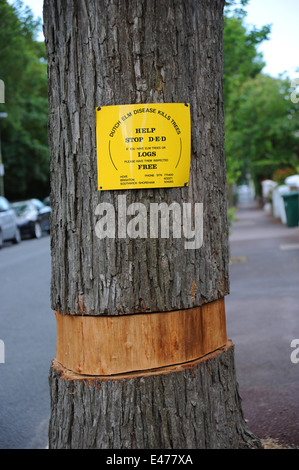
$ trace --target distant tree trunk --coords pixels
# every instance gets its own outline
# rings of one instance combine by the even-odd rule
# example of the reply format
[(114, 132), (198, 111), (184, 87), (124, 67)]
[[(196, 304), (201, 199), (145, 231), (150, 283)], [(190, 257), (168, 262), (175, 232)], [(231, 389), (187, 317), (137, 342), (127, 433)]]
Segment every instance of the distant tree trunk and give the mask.
[[(52, 265), (51, 301), (57, 317), (58, 333), (57, 355), (50, 370), (51, 414), (49, 430), (49, 448), (220, 448), (259, 447), (260, 443), (249, 431), (243, 418), (234, 369), (233, 347), (226, 337), (223, 299), (228, 292), (228, 260), (227, 195), (224, 148), (224, 124), (222, 90), (222, 66), (223, 1), (165, 0), (119, 0), (44, 0), (44, 28), (48, 59), (49, 85), (49, 140), (51, 159), (51, 200), (52, 210), (51, 233)], [(190, 103), (192, 136), (191, 166), (189, 187), (178, 188), (114, 191), (97, 191), (97, 174), (95, 107), (102, 106), (141, 103), (173, 103)], [(95, 209), (100, 202), (109, 202), (118, 210), (118, 195), (126, 195), (128, 204), (140, 201), (148, 207), (150, 203), (203, 202), (203, 245), (201, 249), (185, 250), (185, 238), (97, 238), (95, 231), (97, 220)], [(136, 328), (135, 338), (145, 367), (140, 366), (134, 338)], [(98, 366), (105, 354), (109, 359), (105, 365)], [(185, 345), (180, 336), (182, 331), (189, 338)], [(149, 324), (141, 340), (139, 334)]]

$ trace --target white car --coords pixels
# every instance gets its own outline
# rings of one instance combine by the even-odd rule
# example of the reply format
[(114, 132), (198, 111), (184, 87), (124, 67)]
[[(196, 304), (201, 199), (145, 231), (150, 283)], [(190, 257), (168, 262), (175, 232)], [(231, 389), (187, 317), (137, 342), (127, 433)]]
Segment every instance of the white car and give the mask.
[(15, 213), (7, 199), (0, 195), (0, 248), (2, 248), (4, 241), (9, 240), (13, 241), (15, 243), (19, 243), (21, 240), (20, 231), (17, 224), (17, 218)]

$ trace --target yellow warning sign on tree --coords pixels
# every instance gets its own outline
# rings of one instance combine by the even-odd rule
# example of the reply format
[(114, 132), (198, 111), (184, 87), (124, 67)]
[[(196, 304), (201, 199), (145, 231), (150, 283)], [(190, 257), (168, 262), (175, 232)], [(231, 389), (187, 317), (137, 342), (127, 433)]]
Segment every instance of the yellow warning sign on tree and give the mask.
[(96, 111), (97, 161), (98, 181), (98, 190), (107, 190), (188, 186), (190, 169), (191, 141), (190, 109), (188, 104), (182, 103), (161, 103), (157, 104), (140, 104), (98, 107)]

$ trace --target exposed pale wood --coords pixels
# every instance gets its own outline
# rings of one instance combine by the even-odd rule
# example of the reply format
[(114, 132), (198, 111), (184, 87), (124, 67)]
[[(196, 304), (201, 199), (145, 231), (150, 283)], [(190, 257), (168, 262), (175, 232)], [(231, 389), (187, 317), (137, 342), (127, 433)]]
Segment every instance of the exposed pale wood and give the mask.
[(224, 299), (189, 310), (147, 314), (139, 314), (115, 317), (83, 316), (62, 315), (56, 311), (57, 325), (57, 351), (56, 358), (64, 367), (78, 373), (93, 375), (110, 375), (131, 371), (151, 369), (190, 361), (200, 357), (224, 345), (227, 340), (226, 332)]
[(202, 357), (187, 363), (176, 364), (148, 370), (127, 372), (123, 374), (117, 374), (108, 376), (106, 375), (98, 376), (79, 373), (74, 372), (66, 368), (55, 358), (52, 361), (51, 367), (55, 368), (61, 379), (69, 381), (75, 380), (80, 382), (87, 381), (89, 385), (94, 385), (99, 380), (103, 381), (126, 380), (138, 378), (142, 378), (159, 375), (167, 375), (170, 373), (180, 372), (187, 369), (191, 369), (197, 364), (201, 364), (205, 361), (215, 358), (220, 354), (226, 351), (230, 348), (234, 348), (233, 342), (229, 339), (227, 339), (226, 343), (220, 348)]
[[(222, 349), (191, 363), (138, 374), (134, 373), (111, 377), (91, 377), (72, 374), (54, 360), (50, 372), (51, 382), (51, 418), (49, 428), (50, 449), (222, 449), (261, 448), (261, 442), (249, 431), (241, 410), (241, 401), (238, 391), (235, 375), (233, 345), (229, 342)], [(93, 403), (92, 413), (90, 407)]]

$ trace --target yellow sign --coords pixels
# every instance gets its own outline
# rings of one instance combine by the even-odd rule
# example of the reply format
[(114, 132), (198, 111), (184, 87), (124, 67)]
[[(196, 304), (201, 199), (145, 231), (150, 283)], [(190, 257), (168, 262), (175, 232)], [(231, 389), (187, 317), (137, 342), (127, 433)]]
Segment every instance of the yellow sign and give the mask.
[(188, 104), (180, 103), (160, 103), (158, 104), (138, 104), (100, 107), (96, 109), (97, 158), (98, 178), (98, 190), (104, 190), (174, 187), (188, 186), (190, 169), (191, 141), (190, 109)]

